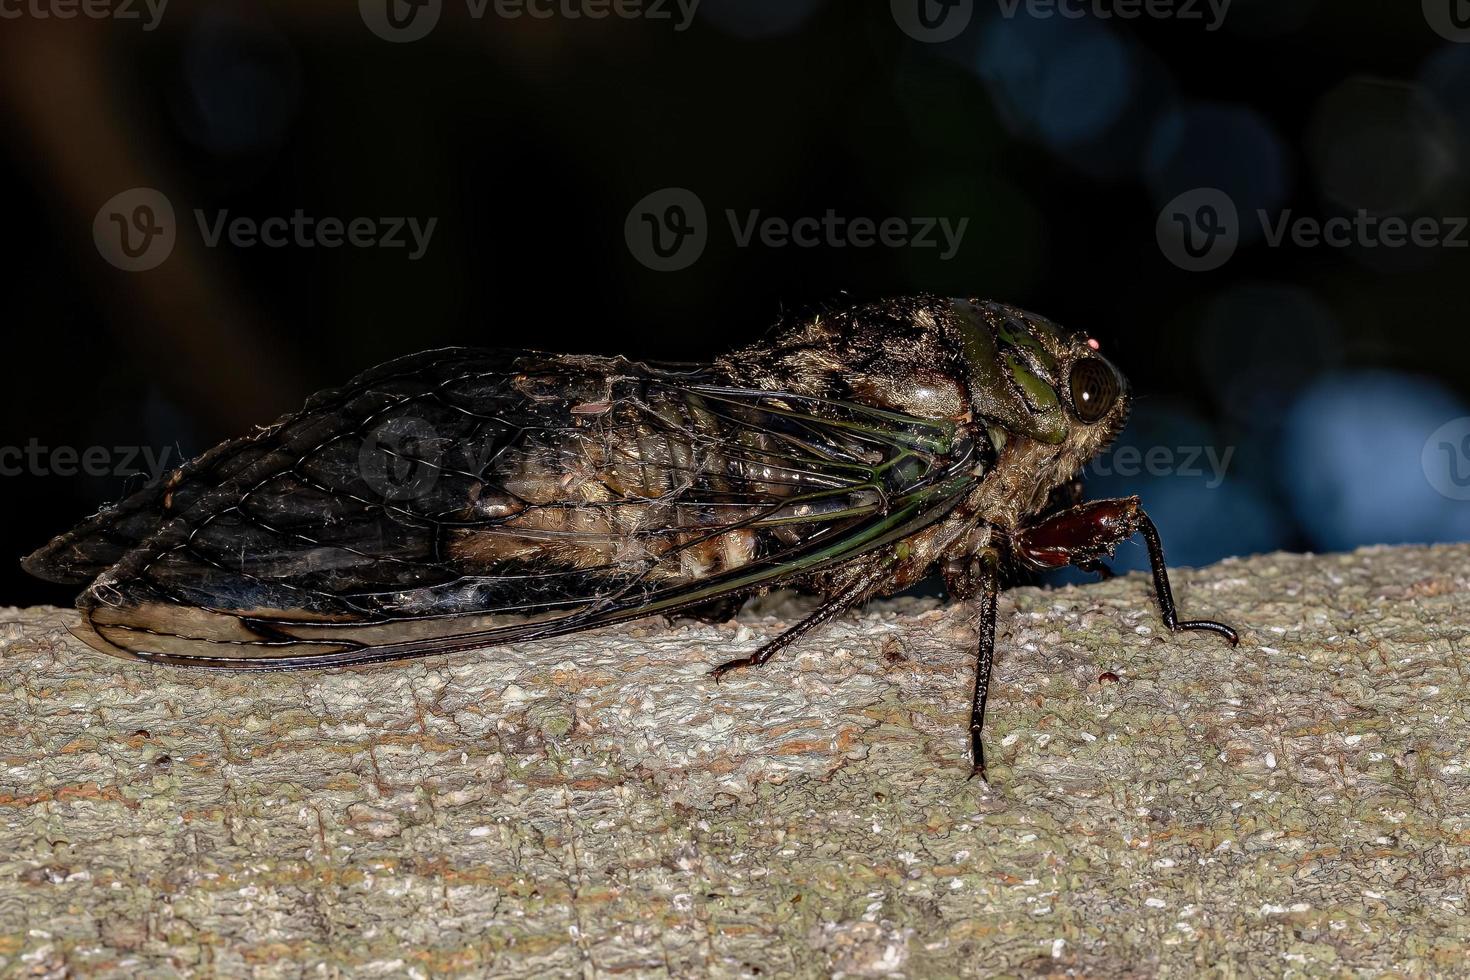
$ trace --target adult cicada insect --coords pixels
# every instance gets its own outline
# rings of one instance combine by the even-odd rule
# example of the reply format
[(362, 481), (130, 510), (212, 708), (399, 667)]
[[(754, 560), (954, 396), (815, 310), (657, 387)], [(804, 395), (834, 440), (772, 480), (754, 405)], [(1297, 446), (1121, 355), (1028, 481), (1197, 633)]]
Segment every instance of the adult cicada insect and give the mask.
[(45, 546), (25, 561), (32, 574), (59, 582), (83, 584), (81, 639), (100, 650), (158, 664), (235, 669), (321, 668), (441, 654), (584, 630), (652, 614), (709, 613), (777, 585), (810, 589), (825, 598), (813, 614), (753, 653), (714, 668), (715, 675), (762, 664), (799, 637), (868, 598), (905, 589), (938, 568), (952, 595), (973, 605), (980, 631), (970, 727), (975, 772), (984, 773), (981, 733), (993, 651), (998, 587), (1005, 571), (1076, 566), (1095, 571), (1124, 539), (1143, 534), (1166, 627), (1237, 636), (1222, 623), (1177, 620), (1157, 531), (1134, 498), (1081, 503), (1065, 499), (1079, 469), (1118, 433), (1130, 408), (1125, 382), (1092, 340), (1018, 309), (990, 302), (919, 297), (824, 314), (779, 328), (770, 338), (703, 365), (666, 365), (603, 357), (455, 348), (412, 355), (373, 369), (254, 435), (222, 444)]

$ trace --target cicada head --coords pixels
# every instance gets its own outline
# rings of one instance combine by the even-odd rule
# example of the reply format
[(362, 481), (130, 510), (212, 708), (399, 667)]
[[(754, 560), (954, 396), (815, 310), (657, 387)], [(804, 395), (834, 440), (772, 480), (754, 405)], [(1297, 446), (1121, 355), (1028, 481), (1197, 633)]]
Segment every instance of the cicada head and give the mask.
[(1126, 422), (1131, 401), (1125, 377), (1100, 352), (1100, 342), (1084, 334), (1067, 331), (1048, 319), (1006, 304), (980, 300), (952, 299), (946, 324), (955, 345), (962, 349), (973, 412), (1000, 436), (1015, 435), (1063, 449), (1080, 464), (1110, 443)]

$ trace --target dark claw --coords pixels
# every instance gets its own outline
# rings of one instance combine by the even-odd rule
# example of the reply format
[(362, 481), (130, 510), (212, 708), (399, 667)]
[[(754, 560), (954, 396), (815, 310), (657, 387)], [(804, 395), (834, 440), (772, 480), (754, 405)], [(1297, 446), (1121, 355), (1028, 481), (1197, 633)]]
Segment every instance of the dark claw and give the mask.
[(1238, 646), (1239, 637), (1237, 632), (1224, 624), (1214, 621), (1191, 621), (1176, 624), (1172, 627), (1175, 632), (1194, 631), (1212, 632), (1223, 637), (1234, 647)]
[(717, 682), (726, 674), (734, 670), (740, 669), (752, 666), (755, 662), (753, 658), (749, 657), (735, 659), (716, 666), (709, 671), (709, 675), (714, 678)]
[(1108, 565), (1099, 560), (1077, 561), (1077, 567), (1084, 571), (1098, 575), (1101, 581), (1109, 581), (1117, 576)]
[(983, 782), (988, 783), (986, 766), (982, 741), (980, 732), (976, 731), (972, 733), (972, 759), (974, 760), (969, 778), (972, 780), (978, 777)]

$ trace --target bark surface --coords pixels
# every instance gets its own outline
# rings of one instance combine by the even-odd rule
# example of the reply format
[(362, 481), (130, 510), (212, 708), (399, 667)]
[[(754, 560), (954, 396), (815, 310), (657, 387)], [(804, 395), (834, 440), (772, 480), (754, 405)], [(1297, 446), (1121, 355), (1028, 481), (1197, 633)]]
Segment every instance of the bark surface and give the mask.
[(50, 607), (0, 612), (0, 974), (219, 973), (257, 975), (968, 975), (1075, 971), (1101, 977), (1143, 973), (1397, 971), (1411, 976), (1464, 969), (1470, 865), (1469, 546), (1312, 557), (1273, 555), (1175, 574), (1182, 615), (1223, 619), (1242, 630), (1238, 650), (1209, 635), (1164, 636), (1146, 579), (1003, 595), (987, 734), (991, 782), (968, 781), (964, 733), (974, 640), (963, 609), (909, 600), (872, 606), (803, 641), (762, 670), (711, 682), (707, 669), (776, 633), (794, 612), (775, 603), (723, 625), (645, 623), (415, 663), (325, 672), (240, 675), (134, 665), (93, 654), (65, 632), (76, 614)]

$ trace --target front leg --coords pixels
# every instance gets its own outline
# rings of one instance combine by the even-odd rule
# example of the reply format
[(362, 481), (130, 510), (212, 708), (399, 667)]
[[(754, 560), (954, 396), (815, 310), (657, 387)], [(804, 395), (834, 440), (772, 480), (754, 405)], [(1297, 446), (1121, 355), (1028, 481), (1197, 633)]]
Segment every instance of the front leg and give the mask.
[(1069, 564), (1085, 568), (1094, 565), (1105, 555), (1111, 555), (1118, 544), (1141, 532), (1147, 545), (1155, 588), (1165, 626), (1173, 632), (1208, 631), (1222, 636), (1233, 646), (1238, 643), (1238, 635), (1232, 628), (1215, 621), (1179, 621), (1173, 597), (1158, 531), (1141, 507), (1137, 496), (1087, 503), (1068, 509), (1015, 533), (1012, 538), (1014, 554), (1039, 569), (1061, 568)]
[(972, 768), (971, 779), (977, 776), (985, 781), (986, 771), (982, 738), (989, 683), (993, 666), (1000, 572), (1000, 555), (994, 548), (985, 547), (963, 564), (951, 563), (945, 570), (946, 583), (952, 595), (963, 600), (975, 600), (978, 612), (976, 666), (969, 727), (970, 733)]

